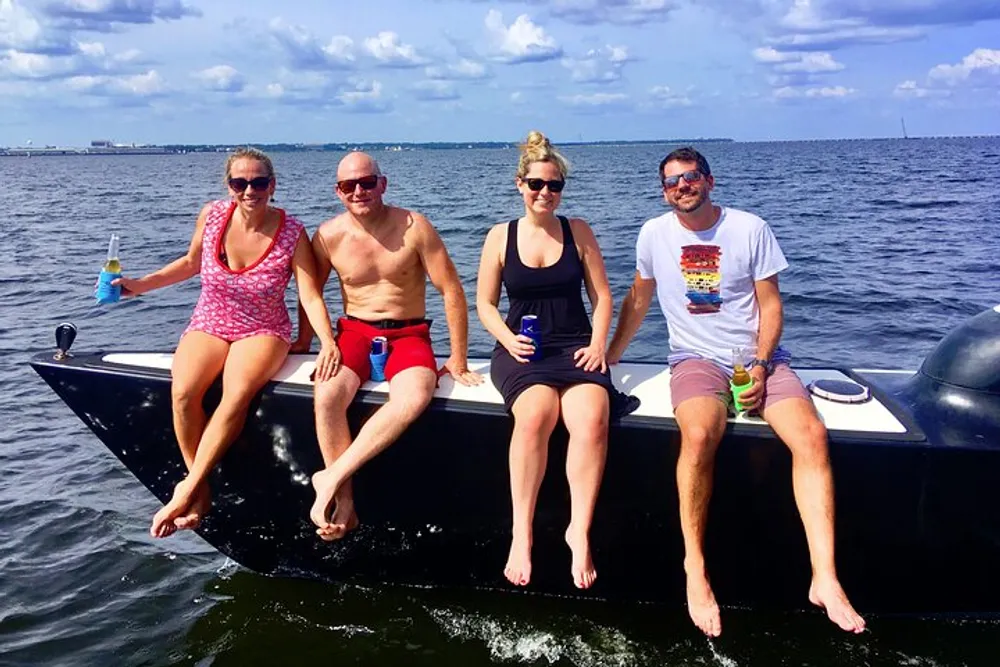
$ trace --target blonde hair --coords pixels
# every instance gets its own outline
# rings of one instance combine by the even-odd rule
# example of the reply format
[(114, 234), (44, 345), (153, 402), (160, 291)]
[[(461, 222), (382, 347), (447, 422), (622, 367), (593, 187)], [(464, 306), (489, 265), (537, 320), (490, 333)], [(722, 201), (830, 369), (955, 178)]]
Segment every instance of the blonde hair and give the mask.
[(268, 155), (262, 151), (254, 147), (246, 146), (237, 149), (229, 154), (225, 166), (224, 184), (228, 186), (232, 165), (239, 159), (246, 158), (255, 160), (263, 164), (266, 168), (267, 174), (271, 179), (275, 178), (275, 173), (272, 162)]
[(519, 146), (521, 154), (516, 173), (517, 178), (523, 178), (528, 172), (531, 164), (538, 162), (548, 162), (556, 165), (564, 179), (569, 174), (569, 163), (551, 144), (547, 137), (539, 131), (532, 130), (528, 135), (524, 143)]

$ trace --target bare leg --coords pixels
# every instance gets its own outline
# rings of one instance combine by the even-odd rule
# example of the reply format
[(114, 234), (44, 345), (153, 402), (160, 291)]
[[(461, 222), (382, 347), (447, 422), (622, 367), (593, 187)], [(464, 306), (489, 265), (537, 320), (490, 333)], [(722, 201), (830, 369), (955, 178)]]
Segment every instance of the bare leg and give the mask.
[(559, 394), (554, 388), (542, 385), (534, 385), (522, 392), (515, 401), (513, 406), (514, 426), (509, 451), (509, 459), (512, 505), (512, 541), (508, 559), (504, 571), (505, 577), (514, 585), (525, 586), (531, 581), (531, 552), (533, 537), (532, 526), (539, 489), (546, 470), (549, 439), (559, 417)]
[(768, 407), (763, 416), (792, 453), (793, 491), (806, 534), (812, 569), (812, 582), (809, 593), (809, 601), (825, 610), (831, 620), (844, 630), (859, 633), (865, 629), (865, 621), (854, 609), (841, 586), (836, 571), (834, 551), (834, 524), (835, 514), (832, 470), (830, 463), (826, 430), (816, 413), (811, 401), (800, 398), (788, 398)]
[(330, 506), (342, 485), (361, 467), (395, 441), (424, 410), (432, 398), (437, 379), (435, 371), (422, 367), (412, 367), (397, 373), (390, 382), (389, 400), (372, 415), (361, 429), (353, 442), (335, 461), (323, 470), (313, 475), (312, 482), (317, 496), (310, 512), (310, 518), (319, 529), (317, 533), (324, 539), (332, 539), (337, 532), (329, 517)]
[(697, 397), (686, 400), (677, 407), (675, 413), (681, 433), (681, 445), (677, 465), (677, 479), (681, 525), (685, 550), (684, 566), (687, 580), (687, 596), (689, 613), (695, 625), (712, 638), (721, 634), (721, 619), (718, 605), (710, 584), (704, 557), (704, 536), (712, 490), (715, 456), (725, 428), (727, 407), (715, 397)]
[(597, 576), (590, 552), (589, 533), (606, 460), (609, 412), (609, 399), (607, 391), (599, 385), (587, 383), (570, 387), (563, 391), (561, 398), (561, 408), (564, 422), (569, 433), (566, 467), (571, 499), (571, 520), (564, 537), (572, 552), (571, 574), (577, 588), (586, 589), (592, 586)]
[(189, 514), (198, 496), (199, 489), (226, 449), (242, 430), (250, 401), (282, 365), (287, 355), (288, 344), (273, 336), (262, 335), (244, 339), (231, 344), (223, 371), (223, 391), (220, 403), (209, 420), (200, 440), (188, 477), (177, 485), (172, 500), (154, 516), (150, 532), (155, 537), (164, 537), (173, 532), (168, 525), (175, 525), (176, 518)]
[[(315, 384), (315, 398), (316, 430), (325, 469), (331, 467), (351, 445), (351, 435), (347, 420), (347, 410), (361, 383), (360, 379), (355, 372), (346, 366), (342, 366), (337, 375), (327, 381)], [(347, 478), (340, 486), (334, 497), (335, 507), (328, 528), (320, 528), (316, 531), (324, 540), (340, 539), (359, 524), (354, 507), (351, 478)]]
[[(171, 372), (172, 378), (171, 391), (174, 431), (186, 466), (189, 472), (194, 461), (198, 445), (208, 420), (203, 407), (203, 401), (206, 391), (222, 371), (229, 349), (229, 343), (217, 337), (198, 331), (191, 331), (182, 337), (174, 354)], [(210, 494), (207, 484), (198, 489), (198, 497), (188, 512), (165, 525), (166, 534), (172, 534), (176, 529), (195, 528), (210, 507)]]

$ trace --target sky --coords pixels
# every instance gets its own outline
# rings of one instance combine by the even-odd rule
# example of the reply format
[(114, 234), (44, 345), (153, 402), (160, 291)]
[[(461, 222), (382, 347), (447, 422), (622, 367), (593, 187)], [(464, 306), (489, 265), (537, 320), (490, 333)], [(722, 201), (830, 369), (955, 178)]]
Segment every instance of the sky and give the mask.
[(94, 139), (143, 143), (300, 143), (470, 141), (516, 141), (537, 128), (557, 141), (640, 140), (723, 137), (749, 141), (901, 136), (903, 118), (910, 136), (1000, 134), (1000, 0), (383, 0), (351, 3), (340, 0), (282, 0), (278, 2), (215, 0), (0, 0), (0, 146), (86, 145)]

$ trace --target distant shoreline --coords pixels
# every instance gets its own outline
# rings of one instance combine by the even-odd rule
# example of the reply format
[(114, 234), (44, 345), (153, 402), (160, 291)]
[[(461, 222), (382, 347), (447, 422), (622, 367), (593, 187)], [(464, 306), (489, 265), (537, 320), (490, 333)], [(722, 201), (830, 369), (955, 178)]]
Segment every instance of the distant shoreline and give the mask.
[[(94, 146), (82, 147), (40, 146), (0, 147), (0, 157), (143, 155), (166, 155), (196, 153), (226, 153), (248, 145), (270, 152), (345, 152), (359, 150), (371, 152), (393, 152), (427, 150), (511, 149), (519, 147), (517, 142), (474, 142), (356, 142), (315, 144), (301, 143), (193, 144)], [(890, 141), (913, 141), (943, 139), (994, 139), (1000, 135), (981, 135), (933, 136), (921, 137), (890, 137), (740, 141), (730, 138), (702, 138), (639, 140), (578, 141), (558, 142), (561, 147), (659, 145), (700, 145), (712, 143), (798, 143)]]

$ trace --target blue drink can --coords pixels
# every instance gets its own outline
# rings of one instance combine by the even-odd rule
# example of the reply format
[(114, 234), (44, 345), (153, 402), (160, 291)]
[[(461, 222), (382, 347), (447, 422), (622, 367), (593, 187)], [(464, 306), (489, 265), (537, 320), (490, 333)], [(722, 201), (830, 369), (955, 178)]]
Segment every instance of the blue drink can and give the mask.
[(387, 337), (379, 336), (372, 339), (370, 354), (371, 378), (373, 381), (380, 382), (386, 380), (384, 373), (385, 367), (389, 354), (389, 347)]
[(541, 359), (541, 337), (539, 324), (537, 315), (529, 314), (523, 316), (521, 319), (520, 334), (531, 338), (534, 344), (534, 352), (527, 358), (531, 360), (537, 360)]

